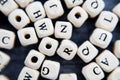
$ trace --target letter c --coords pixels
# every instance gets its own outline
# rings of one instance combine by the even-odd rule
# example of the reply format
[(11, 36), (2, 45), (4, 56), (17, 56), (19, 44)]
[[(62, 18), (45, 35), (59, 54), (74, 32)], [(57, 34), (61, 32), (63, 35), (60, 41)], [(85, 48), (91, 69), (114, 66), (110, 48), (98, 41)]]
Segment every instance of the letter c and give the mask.
[(97, 70), (98, 69), (97, 65), (96, 67), (94, 67), (93, 71), (96, 75), (100, 75), (98, 74), (102, 73)]
[(4, 44), (8, 44), (7, 40), (9, 39), (10, 41), (10, 37), (6, 36), (5, 35), (2, 39), (2, 41)]

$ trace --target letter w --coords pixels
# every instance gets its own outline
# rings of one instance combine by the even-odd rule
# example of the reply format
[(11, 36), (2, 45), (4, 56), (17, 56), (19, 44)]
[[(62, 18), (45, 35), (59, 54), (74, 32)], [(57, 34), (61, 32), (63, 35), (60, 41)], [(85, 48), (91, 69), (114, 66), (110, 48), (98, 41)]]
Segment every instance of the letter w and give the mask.
[(31, 80), (32, 76), (28, 73), (26, 71), (26, 74), (23, 80)]

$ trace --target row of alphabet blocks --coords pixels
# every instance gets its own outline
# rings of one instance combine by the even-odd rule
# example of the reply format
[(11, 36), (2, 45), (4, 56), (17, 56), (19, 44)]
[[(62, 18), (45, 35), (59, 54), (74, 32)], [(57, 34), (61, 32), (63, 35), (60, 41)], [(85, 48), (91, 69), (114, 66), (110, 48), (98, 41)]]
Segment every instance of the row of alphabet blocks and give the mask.
[[(73, 59), (73, 58), (75, 55), (77, 51), (77, 45), (73, 42), (70, 40), (65, 39), (64, 41), (63, 39), (61, 43), (60, 43), (55, 39), (48, 37), (44, 37), (41, 41), (39, 47), (38, 46), (39, 51), (46, 55), (51, 56), (53, 56), (55, 53), (56, 52), (63, 58), (67, 60), (69, 60)], [(103, 48), (107, 48), (110, 43), (112, 39), (112, 34), (109, 32), (105, 30), (98, 28), (96, 28), (93, 32), (91, 36), (90, 37), (90, 42), (92, 42), (85, 45), (87, 45), (93, 43), (95, 45), (99, 47), (105, 49)], [(22, 45), (24, 46), (37, 43), (38, 41), (38, 37), (37, 39), (36, 33), (34, 29), (35, 28), (29, 27), (27, 28), (25, 28), (18, 30), (18, 33), (17, 31), (19, 39)], [(0, 36), (0, 47), (6, 48), (10, 49), (13, 48), (15, 41), (15, 34), (13, 32), (6, 30), (0, 29), (0, 34), (1, 32), (2, 36)], [(60, 45), (58, 48), (59, 43)], [(69, 55), (68, 56), (68, 57), (65, 56)], [(97, 52), (96, 50), (96, 52), (95, 55)], [(67, 52), (65, 53), (62, 52)], [(65, 36), (64, 34), (63, 36)], [(81, 48), (80, 50), (82, 50)], [(92, 50), (94, 50), (93, 48)], [(91, 49), (91, 46), (90, 47)]]
[[(37, 80), (40, 74), (39, 75), (39, 71), (36, 70), (40, 68), (40, 66), (42, 66), (41, 71), (40, 71), (42, 77), (49, 79), (57, 79), (58, 75), (59, 75), (60, 67), (60, 63), (58, 62), (53, 61), (49, 60), (45, 60), (45, 55), (44, 55), (41, 53), (35, 50), (31, 50), (28, 54), (24, 62), (27, 67), (24, 67), (20, 73), (19, 78), (18, 76), (18, 80), (28, 79), (30, 78), (32, 80)], [(109, 72), (113, 71), (109, 77), (110, 79), (114, 79), (114, 76), (119, 73), (120, 73), (118, 65), (119, 65), (119, 61), (110, 51), (106, 50), (102, 52), (96, 59), (96, 63), (94, 62), (90, 63), (84, 67), (83, 66), (82, 72), (86, 79), (91, 79), (89, 80), (94, 79), (92, 80), (100, 79), (104, 78), (104, 74), (103, 69), (105, 72)], [(1, 52), (0, 51), (1, 59), (0, 57), (1, 61), (0, 63), (2, 64), (0, 66), (1, 70), (7, 65), (10, 60), (9, 55), (8, 57), (5, 53)], [(93, 55), (90, 51), (89, 53), (90, 49), (89, 51), (90, 48), (83, 50), (83, 54), (82, 59), (86, 60), (85, 59), (85, 57), (91, 57), (90, 55), (92, 54)], [(120, 76), (116, 77), (119, 78), (119, 77)], [(87, 41), (86, 43), (88, 43)], [(84, 51), (85, 50), (87, 51)]]
[[(46, 17), (46, 13), (48, 18), (53, 19), (57, 18), (63, 15), (64, 14), (64, 10), (60, 1), (61, 0), (49, 0), (44, 3), (44, 8), (40, 1), (37, 1), (33, 2), (33, 0), (29, 0), (23, 1), (23, 2), (19, 0), (14, 0), (17, 2), (16, 4), (13, 0), (7, 1), (9, 0), (1, 0), (0, 9), (4, 14), (8, 16), (8, 19), (11, 24), (17, 29), (20, 29), (26, 26), (31, 22), (29, 21), (36, 22), (38, 20), (42, 19)], [(104, 9), (105, 5), (103, 1), (102, 0), (98, 1), (91, 0), (89, 1), (85, 1), (82, 7), (78, 6), (79, 5), (83, 3), (83, 1), (82, 0), (76, 1), (78, 0), (74, 0), (75, 1), (71, 2), (72, 0), (65, 0), (66, 5), (70, 8), (74, 7), (69, 13), (67, 16), (67, 18), (74, 26), (78, 28), (82, 26), (84, 22), (88, 19), (88, 14), (92, 19), (101, 13), (100, 18), (98, 20), (96, 23), (96, 27), (98, 27), (111, 31), (113, 31), (118, 21), (118, 19), (116, 15), (115, 15), (116, 13), (119, 17), (119, 3), (113, 10), (114, 13), (108, 11), (103, 11), (103, 13), (100, 12)], [(18, 7), (17, 3), (23, 8), (25, 8), (25, 12), (23, 9), (18, 8)], [(104, 22), (106, 24), (101, 24)], [(11, 6), (12, 5), (14, 6)], [(108, 27), (109, 26), (111, 27)]]
[[(24, 62), (26, 67), (23, 68), (19, 75), (18, 80), (29, 79), (33, 80), (37, 80), (40, 74), (41, 74), (42, 77), (49, 79), (53, 79), (53, 80), (57, 79), (59, 74), (60, 68), (60, 63), (55, 61), (47, 60), (45, 60), (45, 56), (41, 53), (35, 50), (31, 50), (26, 58)], [(105, 50), (96, 58), (96, 62), (92, 62), (82, 68), (82, 73), (86, 79), (91, 80), (100, 80), (104, 78), (104, 76), (105, 76), (103, 71), (108, 72), (106, 73), (112, 72), (108, 78), (108, 80), (111, 79), (113, 80), (115, 75), (115, 74), (119, 74), (120, 72), (120, 71), (117, 71), (117, 69), (119, 70), (120, 68), (118, 67), (119, 63), (119, 61), (116, 56), (112, 55), (114, 54), (112, 53), (108, 50)], [(84, 54), (85, 52), (83, 51), (84, 53), (82, 54), (84, 55), (83, 57), (85, 60), (85, 57), (92, 57), (90, 56), (91, 54), (94, 55), (91, 53), (89, 53), (89, 48), (86, 52), (88, 54)], [(72, 76), (74, 77), (71, 77), (71, 79), (75, 79), (76, 80), (76, 76)], [(40, 71), (37, 71), (41, 66), (40, 73), (38, 72)], [(58, 78), (61, 78), (61, 74), (60, 77)], [(120, 77), (115, 77), (118, 78)]]

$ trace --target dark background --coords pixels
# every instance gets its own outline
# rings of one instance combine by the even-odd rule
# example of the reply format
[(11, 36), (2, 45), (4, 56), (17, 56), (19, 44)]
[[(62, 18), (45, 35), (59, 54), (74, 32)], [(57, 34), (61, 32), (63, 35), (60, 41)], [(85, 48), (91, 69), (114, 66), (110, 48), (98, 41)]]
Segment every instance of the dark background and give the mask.
[[(6, 52), (11, 58), (11, 59), (10, 63), (6, 67), (0, 74), (3, 74), (9, 77), (10, 79), (11, 80), (17, 80), (17, 78), (21, 70), (24, 66), (24, 61), (28, 53), (31, 49), (35, 49), (38, 50), (38, 46), (40, 42), (41, 39), (40, 38), (38, 44), (33, 45), (25, 47), (22, 47), (18, 39), (18, 36), (16, 39), (15, 46), (12, 50), (0, 49), (2, 51)], [(76, 54), (75, 58), (73, 60), (67, 61), (61, 58), (56, 54), (54, 55), (56, 56), (50, 57), (46, 57), (46, 59), (60, 62), (61, 66), (60, 71), (60, 73), (76, 73), (78, 78), (78, 80), (85, 80), (82, 74), (81, 75), (81, 71), (82, 67), (86, 65)], [(75, 42), (79, 47), (84, 41), (89, 40), (89, 37), (94, 29), (95, 29), (95, 27), (94, 25), (97, 19), (97, 17), (93, 19), (88, 19), (81, 28), (75, 28), (74, 26), (73, 33), (71, 40)], [(12, 26), (8, 21), (7, 17), (5, 16), (0, 12), (0, 28), (1, 28), (13, 31), (16, 33), (17, 33), (17, 30), (13, 27)], [(111, 42), (111, 43), (107, 49), (111, 51), (113, 51), (113, 45), (115, 41), (116, 40), (120, 39), (120, 25), (119, 27), (120, 23), (120, 21), (117, 26), (113, 32), (112, 31), (113, 35), (113, 38)], [(113, 7), (120, 2), (120, 0), (103, 0), (105, 1), (105, 5), (106, 5), (104, 10), (112, 11)], [(66, 17), (68, 13), (70, 10), (67, 9), (63, 0), (61, 0), (63, 6), (65, 11), (65, 14), (61, 17), (55, 20), (53, 20), (54, 25), (55, 23), (55, 22), (59, 20), (62, 21), (67, 21)], [(46, 80), (48, 79), (41, 78), (40, 76), (39, 80)], [(47, 0), (40, 0), (43, 4)], [(105, 72), (106, 76), (103, 80), (106, 80), (106, 77), (109, 75), (106, 73)], [(104, 50), (101, 50), (103, 49), (98, 48), (99, 49), (99, 53)], [(33, 26), (33, 23), (32, 23), (27, 26)], [(50, 36), (53, 37), (55, 36)], [(59, 41), (61, 41), (60, 39)]]

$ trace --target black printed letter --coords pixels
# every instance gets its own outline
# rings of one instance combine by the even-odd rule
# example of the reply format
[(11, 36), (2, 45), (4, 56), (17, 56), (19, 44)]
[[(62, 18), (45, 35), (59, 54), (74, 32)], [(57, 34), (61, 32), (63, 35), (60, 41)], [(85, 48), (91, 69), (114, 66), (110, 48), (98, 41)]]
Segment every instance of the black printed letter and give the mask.
[(66, 53), (69, 55), (72, 54), (70, 52), (74, 51), (72, 50), (67, 49), (69, 48), (65, 48), (64, 51)]
[(99, 39), (105, 41), (107, 37), (107, 34), (106, 33), (102, 33)]
[(83, 55), (89, 55), (89, 51), (88, 47), (84, 48), (82, 51)]
[(34, 17), (37, 18), (43, 15), (41, 14), (40, 10), (39, 9), (39, 11), (32, 13), (36, 16)]
[(106, 19), (106, 21), (111, 23), (113, 19), (113, 17), (110, 18), (112, 19), (108, 19), (104, 18), (105, 21)]
[(32, 76), (28, 73), (26, 71), (26, 74), (24, 78), (24, 80), (31, 80)]
[(9, 0), (0, 0), (0, 4), (3, 5)]
[(107, 58), (105, 58), (105, 61), (102, 61), (100, 62), (106, 65), (109, 66), (109, 64)]
[(60, 26), (64, 28), (61, 30), (61, 32), (66, 33), (68, 31), (65, 30), (67, 26), (66, 25), (62, 25)]
[(40, 30), (47, 30), (47, 28), (45, 22), (38, 27), (41, 27)]
[(91, 8), (92, 6), (95, 10), (98, 6), (98, 2), (96, 1), (91, 3)]
[(55, 4), (53, 5), (51, 5), (50, 8), (55, 7), (57, 7), (57, 5)]
[(11, 38), (7, 36), (6, 36), (2, 38), (2, 42), (5, 44), (8, 44), (7, 40)]
[(97, 66), (93, 68), (93, 72), (97, 75), (98, 75), (102, 72), (100, 72), (96, 69), (99, 69)]
[(43, 75), (45, 75), (49, 74), (49, 68), (45, 67), (43, 67), (42, 72)]

